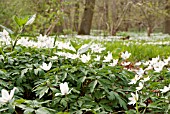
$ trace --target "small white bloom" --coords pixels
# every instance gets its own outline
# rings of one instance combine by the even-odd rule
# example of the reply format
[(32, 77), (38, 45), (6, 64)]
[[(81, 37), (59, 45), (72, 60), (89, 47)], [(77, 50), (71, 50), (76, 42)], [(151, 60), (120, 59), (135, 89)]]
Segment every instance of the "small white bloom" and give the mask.
[(140, 76), (136, 75), (135, 76), (133, 79), (130, 80), (132, 81), (127, 84), (136, 84), (136, 83), (140, 78)]
[(118, 62), (118, 59), (113, 59), (113, 62), (108, 65), (110, 66), (116, 66)]
[(93, 60), (98, 61), (100, 61), (100, 57), (101, 59), (100, 55), (97, 55), (95, 59)]
[(153, 67), (155, 71), (155, 72), (159, 72), (162, 71), (163, 68), (165, 64), (163, 61), (160, 61), (156, 63), (153, 65)]
[(141, 62), (137, 62), (136, 61), (135, 66), (140, 66), (141, 64)]
[(167, 65), (168, 65), (169, 61), (168, 59), (164, 59), (164, 64)]
[(166, 86), (165, 85), (163, 89), (160, 89), (161, 93), (165, 93), (169, 91), (170, 89), (170, 83), (168, 87)]
[(72, 59), (76, 59), (80, 57), (78, 56), (80, 55), (76, 54), (67, 53), (67, 56), (65, 57)]
[(51, 62), (47, 65), (44, 61), (41, 67), (40, 65), (40, 68), (46, 71), (50, 70), (52, 66), (52, 63)]
[[(5, 42), (6, 45), (9, 45), (12, 40), (11, 39), (8, 32), (4, 29), (3, 30), (2, 34), (1, 32), (2, 41)], [(0, 40), (1, 42), (1, 38)]]
[(123, 52), (125, 53), (122, 52), (121, 54), (121, 58), (123, 58), (125, 60), (129, 58), (131, 54), (132, 53), (128, 53), (128, 51)]
[(99, 44), (95, 44), (93, 43), (90, 47), (92, 51), (92, 53), (95, 52), (96, 53), (100, 53), (104, 50), (107, 48), (102, 48), (100, 43), (100, 46)]
[(135, 102), (137, 102), (139, 97), (138, 96), (137, 91), (136, 94), (132, 93), (131, 92), (132, 97), (128, 98), (130, 101), (128, 104), (131, 105), (132, 104), (133, 105), (137, 103)]
[(148, 66), (149, 65), (149, 61), (145, 61), (147, 62), (143, 62), (144, 67), (145, 66)]
[(110, 52), (109, 51), (107, 56), (104, 56), (105, 61), (104, 59), (103, 62), (110, 62), (113, 58), (112, 57), (112, 53)]
[(147, 77), (140, 81), (145, 82), (151, 79), (150, 78), (149, 76)]
[(154, 69), (153, 68), (152, 65), (149, 65), (146, 69), (145, 67), (145, 71), (150, 70)]
[(136, 70), (137, 75), (140, 75), (138, 76), (142, 77), (145, 71), (141, 68), (138, 70)]
[(70, 93), (72, 89), (69, 91), (68, 83), (66, 82), (60, 84), (60, 89), (61, 93), (56, 93), (55, 96), (62, 95), (66, 95)]
[(151, 58), (153, 59), (150, 61), (151, 66), (152, 65), (156, 64), (159, 60), (160, 59), (159, 56), (155, 58)]
[(139, 82), (139, 87), (136, 87), (136, 90), (139, 91), (144, 87), (144, 84), (141, 82)]
[(81, 55), (80, 59), (83, 63), (87, 63), (91, 58), (91, 55), (90, 57), (89, 52), (86, 56), (86, 54)]
[(126, 62), (124, 60), (121, 64), (122, 66), (126, 66), (130, 65), (130, 62)]
[(11, 90), (10, 95), (7, 90), (3, 89), (2, 88), (1, 93), (2, 97), (0, 97), (0, 103), (6, 103), (12, 99), (14, 95), (14, 93), (16, 89), (16, 87), (15, 87)]
[(57, 60), (59, 58), (56, 56), (52, 56), (52, 57), (48, 59), (52, 60)]

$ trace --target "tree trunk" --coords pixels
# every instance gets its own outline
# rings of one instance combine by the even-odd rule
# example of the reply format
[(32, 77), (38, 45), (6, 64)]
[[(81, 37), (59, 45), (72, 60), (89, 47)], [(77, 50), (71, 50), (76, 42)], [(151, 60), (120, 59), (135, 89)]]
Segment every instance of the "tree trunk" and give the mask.
[(108, 10), (108, 6), (109, 2), (108, 4), (109, 1), (108, 0), (104, 0), (104, 30), (107, 30), (108, 28), (108, 16), (109, 18)]
[(90, 35), (91, 25), (92, 25), (92, 21), (94, 10), (95, 4), (95, 0), (86, 0), (85, 7), (83, 15), (82, 20), (79, 31), (78, 32), (79, 35)]
[(73, 29), (74, 31), (78, 31), (79, 19), (79, 2), (78, 0), (75, 4), (75, 8), (74, 19), (74, 25)]
[(153, 32), (152, 28), (153, 27), (149, 26), (147, 28), (147, 36), (150, 37), (152, 32)]
[[(170, 34), (170, 17), (168, 16), (166, 16), (165, 19), (165, 24), (164, 33), (169, 34)], [(166, 9), (168, 14), (170, 15), (170, 2), (168, 0), (167, 2), (167, 6), (164, 8)]]

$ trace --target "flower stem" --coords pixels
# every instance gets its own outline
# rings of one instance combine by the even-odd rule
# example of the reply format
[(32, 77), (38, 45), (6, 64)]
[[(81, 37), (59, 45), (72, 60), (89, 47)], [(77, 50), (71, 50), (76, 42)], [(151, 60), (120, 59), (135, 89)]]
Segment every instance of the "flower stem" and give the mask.
[(137, 114), (139, 114), (138, 106), (138, 102), (136, 102), (136, 110)]
[(12, 51), (13, 51), (16, 45), (19, 38), (19, 35), (22, 34), (24, 30), (24, 26), (22, 27), (21, 28), (19, 32), (19, 34), (17, 34), (16, 38), (13, 45), (12, 46)]

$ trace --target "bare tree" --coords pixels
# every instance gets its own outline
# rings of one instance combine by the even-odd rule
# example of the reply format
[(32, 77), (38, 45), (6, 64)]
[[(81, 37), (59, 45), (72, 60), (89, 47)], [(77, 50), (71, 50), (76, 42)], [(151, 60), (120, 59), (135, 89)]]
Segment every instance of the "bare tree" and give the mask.
[(83, 15), (82, 20), (79, 31), (78, 32), (79, 35), (90, 35), (90, 33), (92, 22), (93, 14), (94, 14), (95, 0), (86, 0), (85, 3), (85, 7)]
[[(166, 33), (170, 34), (170, 17), (168, 16), (166, 16), (165, 19), (165, 26), (164, 33)], [(170, 14), (170, 1), (167, 0), (167, 4), (165, 8), (165, 11), (166, 9), (169, 16)]]
[(79, 21), (79, 1), (77, 0), (75, 4), (74, 18), (74, 25), (73, 30), (78, 31)]
[(113, 24), (112, 31), (112, 35), (116, 35), (117, 32), (119, 28), (122, 23), (124, 18), (127, 13), (128, 9), (131, 7), (132, 3), (133, 2), (127, 2), (127, 3), (124, 8), (116, 22), (116, 24)]

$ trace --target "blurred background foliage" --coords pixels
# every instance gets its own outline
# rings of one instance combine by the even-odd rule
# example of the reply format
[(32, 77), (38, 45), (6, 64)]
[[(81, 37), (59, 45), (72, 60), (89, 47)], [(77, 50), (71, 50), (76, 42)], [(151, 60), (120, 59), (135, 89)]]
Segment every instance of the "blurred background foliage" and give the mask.
[[(91, 29), (96, 30), (101, 30), (105, 32), (105, 34), (115, 35), (114, 32), (121, 31), (133, 31), (137, 32), (146, 31), (151, 33), (155, 31), (158, 32), (164, 32), (165, 25), (169, 24), (169, 4), (170, 4), (169, 0), (95, 0), (95, 6)], [(0, 19), (0, 24), (5, 26), (13, 30), (17, 30), (15, 27), (16, 24), (14, 23), (13, 18), (14, 15), (21, 16), (26, 16), (30, 15), (37, 14), (37, 17), (33, 25), (29, 26), (25, 31), (29, 31), (29, 34), (38, 33), (50, 35), (59, 33), (64, 34), (77, 33), (81, 23), (83, 13), (87, 0), (0, 0), (0, 15), (1, 21)]]

